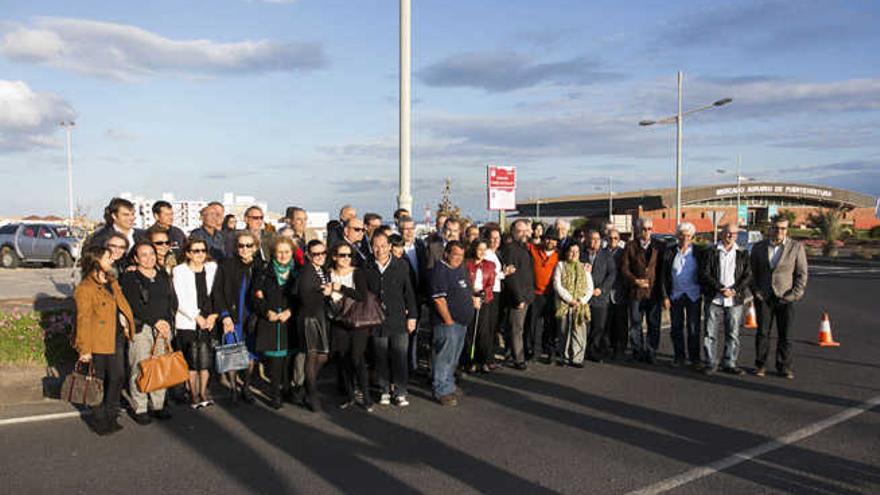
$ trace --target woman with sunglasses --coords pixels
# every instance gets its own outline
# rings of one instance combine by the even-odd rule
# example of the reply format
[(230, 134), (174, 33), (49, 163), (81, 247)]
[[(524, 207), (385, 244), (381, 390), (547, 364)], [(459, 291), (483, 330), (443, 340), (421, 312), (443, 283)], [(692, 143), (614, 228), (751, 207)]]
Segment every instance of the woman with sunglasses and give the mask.
[[(347, 327), (336, 317), (331, 322), (331, 329), (333, 352), (342, 370), (341, 376), (347, 399), (340, 407), (345, 410), (358, 402), (368, 412), (373, 411), (372, 400), (368, 392), (368, 374), (366, 364), (366, 353), (370, 332), (365, 329), (355, 330)], [(344, 240), (334, 245), (331, 250), (332, 266), (330, 273), (331, 284), (329, 293), (331, 313), (335, 315), (341, 310), (345, 297), (360, 301), (366, 299), (367, 280), (363, 272), (352, 266), (353, 251), (351, 245)]]
[(179, 265), (173, 269), (173, 284), (178, 300), (178, 306), (175, 318), (178, 344), (186, 359), (189, 367), (189, 387), (192, 409), (198, 409), (213, 405), (213, 401), (208, 397), (207, 391), (213, 359), (211, 347), (212, 334), (218, 315), (212, 300), (218, 265), (209, 259), (207, 244), (202, 238), (190, 237), (184, 247), (185, 263)]
[(329, 331), (325, 308), (325, 299), (333, 292), (329, 272), (325, 266), (328, 251), (326, 247), (320, 240), (312, 240), (307, 245), (307, 262), (297, 279), (296, 294), (298, 312), (296, 317), (298, 346), (306, 353), (305, 372), (305, 384), (307, 395), (306, 406), (314, 412), (319, 412), (322, 408), (320, 397), (317, 388), (317, 378), (321, 369), (328, 359), (329, 349)]
[(292, 239), (278, 236), (272, 248), (272, 259), (254, 282), (253, 291), (253, 308), (258, 317), (256, 324), (256, 336), (255, 343), (256, 351), (266, 358), (269, 363), (271, 374), (270, 405), (275, 409), (282, 408), (282, 397), (290, 397), (289, 358), (289, 335), (291, 320), (293, 314), (292, 305), (293, 292), (295, 287), (295, 267), (293, 259), (295, 244)]
[(254, 234), (249, 231), (240, 231), (235, 234), (233, 247), (235, 255), (222, 261), (218, 274), (217, 297), (219, 318), (222, 324), (223, 344), (231, 344), (237, 342), (246, 342), (249, 352), (250, 362), (242, 377), (242, 387), (238, 386), (239, 371), (231, 371), (226, 373), (232, 400), (235, 404), (239, 399), (251, 405), (254, 401), (250, 386), (255, 364), (258, 358), (255, 352), (255, 330), (256, 316), (253, 309), (252, 286), (256, 274), (262, 272), (263, 264), (256, 255), (258, 247)]
[(117, 421), (120, 394), (124, 379), (124, 342), (131, 339), (131, 332), (135, 325), (134, 317), (118, 283), (111, 273), (112, 264), (109, 250), (102, 246), (90, 246), (85, 249), (80, 261), (82, 280), (75, 290), (74, 295), (77, 315), (75, 345), (81, 363), (88, 363), (96, 377), (103, 380), (104, 394), (102, 404), (93, 408), (92, 428), (100, 435), (114, 433), (122, 428)]
[(157, 230), (149, 230), (147, 234), (148, 239), (155, 249), (156, 253), (156, 265), (157, 269), (164, 271), (167, 275), (171, 275), (173, 268), (178, 264), (172, 248), (168, 232), (156, 229)]

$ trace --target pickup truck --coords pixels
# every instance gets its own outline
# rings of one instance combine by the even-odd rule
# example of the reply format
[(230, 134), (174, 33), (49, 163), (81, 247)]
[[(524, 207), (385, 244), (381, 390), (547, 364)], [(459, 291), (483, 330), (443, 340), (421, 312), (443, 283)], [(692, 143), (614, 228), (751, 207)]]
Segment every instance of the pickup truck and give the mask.
[(23, 263), (50, 263), (56, 267), (61, 268), (71, 267), (75, 260), (79, 258), (81, 249), (81, 242), (70, 228), (64, 225), (35, 223), (12, 223), (0, 227), (0, 267), (7, 268), (14, 268)]

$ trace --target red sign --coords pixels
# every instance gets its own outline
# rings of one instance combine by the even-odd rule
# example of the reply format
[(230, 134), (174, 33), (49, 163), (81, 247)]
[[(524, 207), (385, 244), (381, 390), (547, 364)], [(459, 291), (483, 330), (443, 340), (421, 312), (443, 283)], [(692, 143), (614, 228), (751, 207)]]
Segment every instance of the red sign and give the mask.
[(488, 210), (512, 210), (516, 208), (515, 202), (516, 180), (516, 168), (511, 166), (499, 166), (489, 165), (487, 169)]

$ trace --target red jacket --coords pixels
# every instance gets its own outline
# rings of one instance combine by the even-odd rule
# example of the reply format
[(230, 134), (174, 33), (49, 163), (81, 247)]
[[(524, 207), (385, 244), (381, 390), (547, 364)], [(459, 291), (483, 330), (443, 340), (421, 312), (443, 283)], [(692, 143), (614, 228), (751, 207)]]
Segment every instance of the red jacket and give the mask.
[[(482, 271), (482, 284), (484, 295), (484, 302), (487, 303), (491, 302), (494, 296), (493, 293), (493, 288), (496, 274), (495, 272), (496, 268), (494, 262), (483, 259), (479, 265), (479, 267)], [(472, 286), (474, 285), (476, 274), (478, 267), (474, 262), (469, 260), (467, 263), (467, 268)]]
[(547, 288), (551, 283), (555, 267), (559, 260), (558, 251), (554, 250), (549, 256), (543, 246), (530, 243), (528, 247), (532, 257), (534, 267), (535, 289), (535, 294), (544, 294)]

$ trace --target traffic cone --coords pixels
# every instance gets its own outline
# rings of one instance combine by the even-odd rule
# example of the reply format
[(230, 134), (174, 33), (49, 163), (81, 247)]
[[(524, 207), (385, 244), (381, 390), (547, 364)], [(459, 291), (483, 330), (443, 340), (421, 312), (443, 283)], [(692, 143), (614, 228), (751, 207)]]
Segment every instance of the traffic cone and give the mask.
[(827, 312), (823, 311), (820, 321), (818, 340), (818, 345), (824, 347), (836, 347), (840, 345), (840, 343), (833, 341), (829, 316)]
[(749, 303), (748, 309), (743, 327), (747, 329), (756, 329), (758, 325), (757, 324), (756, 312), (755, 308), (754, 303)]

